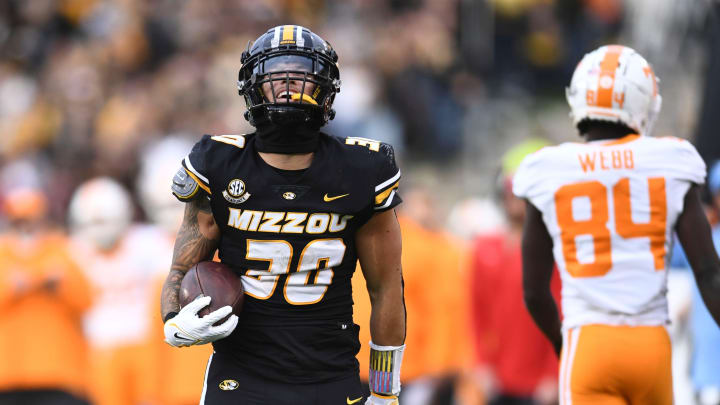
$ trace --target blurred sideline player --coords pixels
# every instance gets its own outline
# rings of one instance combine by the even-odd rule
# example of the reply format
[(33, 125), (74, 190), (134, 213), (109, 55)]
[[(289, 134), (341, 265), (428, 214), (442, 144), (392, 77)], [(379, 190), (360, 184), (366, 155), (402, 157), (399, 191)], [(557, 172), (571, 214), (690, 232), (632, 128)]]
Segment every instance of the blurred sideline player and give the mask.
[[(629, 47), (614, 45), (602, 47), (586, 55), (576, 69), (567, 92), (574, 122), (586, 143), (568, 143), (542, 149), (524, 159), (514, 179), (514, 193), (528, 201), (522, 246), (525, 300), (534, 319), (560, 354), (561, 347), (560, 404), (671, 404), (673, 400), (671, 369), (671, 346), (666, 328), (668, 313), (666, 296), (667, 256), (674, 228), (687, 254), (704, 300), (716, 321), (720, 318), (720, 265), (700, 199), (699, 186), (704, 182), (705, 164), (689, 142), (675, 138), (653, 138), (649, 136), (661, 103), (656, 77), (646, 60)], [(562, 327), (549, 287), (554, 261), (561, 271), (564, 320)]]
[(74, 244), (74, 254), (92, 285), (95, 297), (93, 306), (85, 316), (84, 327), (91, 346), (91, 391), (95, 403), (99, 405), (131, 405), (147, 403), (152, 399), (149, 351), (150, 303), (153, 279), (170, 259), (157, 254), (163, 251), (161, 243), (170, 244), (160, 238), (160, 233), (152, 227), (132, 224), (133, 207), (129, 193), (116, 181), (106, 177), (87, 180), (75, 190), (69, 206), (69, 222)]
[[(262, 35), (242, 54), (238, 87), (248, 106), (246, 117), (258, 131), (248, 135), (203, 136), (187, 157), (173, 180), (174, 195), (187, 203), (184, 220), (178, 235), (171, 269), (163, 289), (162, 304), (166, 341), (175, 347), (214, 342), (201, 399), (202, 404), (316, 404), (359, 403), (363, 398), (356, 355), (360, 345), (352, 318), (351, 276), (359, 259), (372, 302), (371, 331), (370, 404), (397, 404), (405, 333), (405, 311), (400, 260), (401, 234), (393, 208), (401, 202), (397, 192), (400, 176), (392, 146), (368, 139), (331, 137), (318, 131), (333, 117), (332, 102), (340, 87), (337, 55), (327, 42), (302, 26), (276, 26)], [(218, 327), (212, 324), (230, 313), (229, 305), (199, 319), (197, 311), (210, 303), (210, 297), (199, 297), (181, 310), (177, 294), (184, 274), (198, 261), (211, 259), (218, 248), (221, 261), (240, 271), (246, 295), (240, 320), (235, 314)]]
[(47, 222), (48, 200), (39, 187), (31, 186), (3, 190), (2, 213), (8, 221), (9, 229), (0, 236), (0, 405), (87, 405), (88, 373), (87, 345), (81, 326), (82, 315), (91, 304), (90, 288), (84, 276), (71, 257), (67, 239), (63, 233)]
[[(472, 305), (472, 326), (477, 356), (476, 360), (477, 373), (488, 398), (488, 403), (500, 405), (527, 404), (557, 404), (557, 387), (558, 365), (554, 351), (532, 320), (523, 304), (521, 243), (522, 227), (525, 215), (525, 202), (512, 194), (512, 176), (525, 156), (548, 144), (545, 140), (533, 138), (515, 146), (504, 154), (497, 186), (497, 194), (504, 211), (508, 226), (506, 230), (480, 236), (473, 241), (470, 268), (470, 294)], [(551, 287), (554, 297), (559, 299), (560, 291), (559, 276), (554, 272)]]
[(162, 284), (167, 274), (167, 264), (172, 260), (172, 247), (183, 216), (184, 206), (172, 194), (167, 192), (167, 183), (177, 170), (177, 163), (192, 146), (191, 142), (173, 134), (146, 148), (141, 159), (136, 187), (140, 204), (150, 222), (158, 227), (160, 240), (153, 249), (157, 255), (164, 258), (163, 271), (154, 276), (149, 317), (150, 321), (150, 365), (155, 369), (150, 372), (152, 378), (153, 400), (159, 405), (198, 405), (203, 385), (205, 367), (212, 350), (211, 345), (200, 345), (177, 350), (165, 343), (163, 325), (160, 319), (160, 301)]
[[(399, 214), (399, 220), (402, 231), (402, 263), (408, 321), (406, 344), (408, 348), (404, 358), (402, 379), (403, 387), (401, 398), (404, 404), (423, 405), (445, 400), (449, 403), (455, 379), (469, 364), (471, 350), (468, 330), (463, 328), (469, 323), (467, 290), (465, 276), (462, 270), (465, 251), (462, 243), (441, 230), (437, 209), (427, 188), (415, 186), (404, 192), (402, 209)], [(366, 325), (370, 319), (371, 307), (362, 274), (357, 271), (353, 278), (354, 317), (357, 324)], [(368, 381), (368, 371), (369, 347), (363, 346), (358, 354), (362, 379)], [(365, 328), (360, 328), (360, 341), (370, 341), (370, 331)]]

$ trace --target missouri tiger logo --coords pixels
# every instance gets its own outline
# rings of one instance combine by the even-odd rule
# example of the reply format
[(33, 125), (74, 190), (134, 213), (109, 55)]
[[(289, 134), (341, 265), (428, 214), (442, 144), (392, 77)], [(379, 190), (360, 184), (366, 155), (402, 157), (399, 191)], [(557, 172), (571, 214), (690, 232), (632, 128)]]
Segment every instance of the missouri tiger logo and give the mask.
[(219, 384), (219, 388), (224, 391), (229, 391), (234, 390), (238, 388), (239, 384), (237, 381), (229, 379), (225, 380), (224, 380)]

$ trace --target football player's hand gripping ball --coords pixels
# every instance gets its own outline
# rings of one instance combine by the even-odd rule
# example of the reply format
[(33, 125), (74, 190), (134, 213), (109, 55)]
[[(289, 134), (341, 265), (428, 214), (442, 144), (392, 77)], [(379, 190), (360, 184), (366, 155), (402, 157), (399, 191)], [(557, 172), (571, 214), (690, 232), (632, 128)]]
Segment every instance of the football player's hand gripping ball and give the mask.
[(166, 321), (164, 327), (165, 341), (172, 346), (177, 347), (205, 344), (227, 337), (233, 332), (238, 323), (238, 319), (237, 315), (231, 315), (226, 321), (219, 325), (214, 326), (214, 324), (229, 315), (232, 311), (231, 306), (225, 306), (214, 311), (202, 317), (198, 317), (198, 312), (211, 303), (211, 296), (204, 296), (200, 295), (191, 302), (181, 309), (179, 313)]

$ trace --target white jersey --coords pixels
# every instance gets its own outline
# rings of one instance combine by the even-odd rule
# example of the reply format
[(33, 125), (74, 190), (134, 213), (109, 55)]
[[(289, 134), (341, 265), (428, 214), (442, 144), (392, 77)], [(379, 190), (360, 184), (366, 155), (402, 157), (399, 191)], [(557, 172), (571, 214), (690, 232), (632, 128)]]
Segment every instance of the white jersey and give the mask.
[(513, 182), (514, 194), (531, 202), (541, 213), (553, 242), (553, 254), (562, 279), (563, 329), (594, 323), (616, 325), (660, 325), (668, 322), (666, 294), (667, 256), (670, 251), (674, 226), (683, 209), (684, 197), (691, 185), (704, 183), (706, 169), (703, 160), (689, 142), (676, 138), (656, 138), (631, 135), (618, 140), (581, 143), (567, 143), (542, 149), (526, 157), (517, 172)]
[(149, 226), (133, 226), (127, 232), (116, 249), (108, 253), (101, 252), (81, 241), (74, 241), (74, 252), (78, 262), (91, 283), (95, 296), (93, 305), (84, 317), (84, 326), (85, 332), (92, 346), (98, 348), (110, 348), (122, 345), (143, 343), (148, 337), (153, 294), (151, 289), (156, 287), (156, 281), (160, 271), (166, 272), (171, 263), (172, 247), (171, 241), (164, 232), (157, 228)]

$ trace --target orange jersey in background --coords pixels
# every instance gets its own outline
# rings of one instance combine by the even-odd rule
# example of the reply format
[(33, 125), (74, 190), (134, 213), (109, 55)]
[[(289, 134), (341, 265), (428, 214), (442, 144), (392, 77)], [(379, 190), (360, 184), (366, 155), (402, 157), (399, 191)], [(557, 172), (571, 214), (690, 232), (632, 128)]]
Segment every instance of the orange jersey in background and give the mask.
[(153, 391), (158, 405), (195, 405), (199, 402), (202, 392), (205, 373), (209, 357), (214, 352), (211, 344), (178, 348), (168, 345), (165, 341), (163, 321), (160, 316), (161, 291), (165, 276), (157, 278), (155, 285), (152, 311), (150, 315), (151, 323), (150, 348), (153, 367)]
[(66, 239), (61, 234), (49, 233), (25, 238), (17, 234), (7, 234), (0, 237), (0, 390), (59, 389), (84, 397), (87, 386), (87, 348), (82, 329), (82, 316), (91, 303), (90, 288), (84, 276), (69, 255)]
[[(401, 375), (403, 383), (423, 376), (443, 374), (460, 370), (471, 358), (472, 350), (469, 337), (469, 309), (465, 276), (463, 272), (464, 250), (462, 243), (443, 232), (428, 230), (406, 217), (400, 216), (403, 249), (402, 256), (405, 301), (407, 312), (407, 335)], [(360, 327), (360, 340), (362, 347), (358, 355), (361, 379), (368, 380), (369, 345), (370, 337), (369, 322), (371, 309), (366, 284), (359, 266), (353, 277), (354, 320)]]
[[(169, 261), (166, 269), (158, 274), (154, 282), (151, 297), (151, 311), (148, 315), (150, 322), (150, 336), (149, 340), (151, 373), (152, 377), (153, 397), (158, 405), (195, 405), (199, 402), (202, 392), (207, 365), (210, 355), (214, 352), (211, 344), (178, 348), (170, 346), (165, 342), (164, 325), (160, 315), (161, 309), (161, 297), (162, 287), (166, 278), (170, 263)], [(172, 240), (168, 238), (168, 242), (171, 249)], [(216, 251), (214, 260), (219, 261)]]
[(157, 274), (169, 266), (171, 250), (164, 232), (155, 227), (147, 225), (134, 225), (127, 230), (112, 251), (103, 251), (80, 240), (75, 241), (73, 254), (82, 259), (82, 267), (92, 286), (95, 296), (94, 304), (84, 317), (84, 328), (91, 350), (91, 395), (95, 405), (132, 405), (149, 401), (152, 396), (151, 358), (149, 345), (150, 323), (149, 311), (154, 307), (152, 292)]

